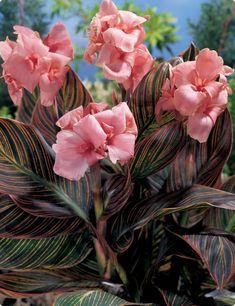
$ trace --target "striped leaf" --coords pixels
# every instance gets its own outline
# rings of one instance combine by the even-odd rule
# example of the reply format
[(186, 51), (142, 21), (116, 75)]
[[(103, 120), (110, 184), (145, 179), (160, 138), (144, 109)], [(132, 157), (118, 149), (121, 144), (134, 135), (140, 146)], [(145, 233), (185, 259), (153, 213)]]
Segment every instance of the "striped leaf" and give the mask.
[(198, 185), (195, 185), (188, 189), (166, 194), (158, 194), (152, 197), (144, 199), (138, 202), (129, 202), (119, 215), (110, 219), (110, 232), (112, 233), (110, 243), (114, 251), (121, 252), (127, 249), (132, 242), (134, 233), (135, 230), (141, 228), (147, 224), (152, 220), (162, 218), (162, 217), (173, 213), (198, 209), (198, 208), (219, 207), (225, 209), (235, 210), (235, 195), (230, 193), (215, 189)]
[(36, 90), (33, 95), (26, 90), (23, 90), (23, 96), (22, 101), (19, 107), (18, 108), (16, 115), (16, 120), (17, 120), (26, 124), (30, 124), (33, 111), (35, 106), (37, 102), (38, 97), (38, 93)]
[(185, 297), (180, 296), (171, 292), (167, 292), (162, 290), (159, 290), (162, 295), (164, 301), (166, 306), (197, 306), (194, 304)]
[(12, 199), (7, 195), (0, 195), (0, 237), (7, 238), (43, 238), (56, 236), (60, 234), (65, 235), (65, 234), (76, 233), (84, 229), (81, 225), (80, 218), (77, 217), (60, 219), (51, 217), (49, 218), (44, 218), (31, 215), (24, 211), (14, 203)]
[(33, 128), (13, 120), (5, 119), (0, 119), (0, 193), (6, 194), (10, 194), (12, 199), (23, 209), (36, 216), (49, 217), (55, 217), (78, 216), (85, 221), (88, 221), (87, 215), (85, 211), (89, 206), (91, 202), (89, 186), (86, 176), (79, 183), (62, 178), (55, 175), (53, 171), (53, 157), (48, 147), (44, 145), (43, 141), (37, 134)]
[(180, 57), (182, 57), (184, 61), (191, 61), (195, 60), (195, 59), (199, 52), (199, 49), (195, 46), (196, 45), (192, 42), (188, 48), (180, 54)]
[(131, 165), (131, 169), (132, 175), (134, 179), (140, 179), (146, 177), (159, 171), (163, 169), (176, 158), (177, 154), (181, 149), (185, 142), (185, 130), (180, 122), (173, 122), (164, 126), (146, 138), (136, 145), (135, 156), (132, 161)]
[(169, 71), (169, 63), (163, 63), (154, 68), (144, 77), (135, 91), (131, 99), (129, 106), (135, 118), (136, 123), (138, 128), (139, 135), (141, 135), (151, 124), (155, 122), (155, 103), (159, 98), (161, 94), (161, 89), (164, 82), (168, 75)]
[(85, 259), (91, 251), (93, 246), (92, 241), (87, 230), (83, 234), (75, 235), (60, 236), (51, 238), (41, 239), (18, 239), (0, 238), (0, 270), (6, 270), (17, 271), (21, 270), (46, 269), (54, 269), (59, 268), (59, 269), (71, 267), (77, 265)]
[(200, 184), (213, 187), (218, 185), (218, 179), (219, 179), (227, 159), (228, 159), (231, 150), (232, 140), (232, 124), (229, 112), (226, 110), (218, 119), (211, 133), (207, 142), (201, 144), (197, 141), (189, 138), (182, 150), (181, 150), (172, 164), (170, 173), (167, 182), (166, 190), (169, 192), (179, 190), (190, 186), (194, 184)]
[(59, 271), (52, 271), (46, 270), (36, 271), (16, 272), (0, 273), (0, 293), (14, 297), (22, 297), (35, 295), (48, 293), (53, 292), (59, 293), (84, 288), (96, 288), (100, 285), (97, 282), (87, 281), (78, 276), (74, 277), (67, 274), (62, 269)]
[(130, 303), (118, 297), (106, 292), (99, 290), (81, 290), (77, 292), (69, 294), (59, 297), (55, 303), (55, 306), (93, 306), (91, 305), (98, 306), (118, 306), (133, 305), (153, 306), (153, 304)]
[(119, 212), (126, 203), (127, 202), (132, 190), (131, 179), (131, 177), (129, 171), (128, 171), (126, 176), (118, 174), (114, 174), (110, 175), (104, 186), (103, 193), (104, 202), (105, 206), (102, 215), (102, 220), (104, 220)]
[(208, 270), (211, 276), (215, 282), (218, 289), (223, 289), (233, 278), (235, 274), (235, 256), (234, 258), (235, 250), (235, 244), (228, 239), (224, 237), (209, 235), (202, 235), (199, 234), (195, 235), (184, 235), (180, 237), (190, 245), (192, 249), (196, 252)]
[(59, 129), (55, 124), (59, 118), (67, 112), (72, 110), (82, 105), (85, 106), (93, 100), (90, 95), (76, 74), (70, 69), (67, 74), (63, 86), (59, 92), (56, 99), (57, 101), (55, 105), (50, 107), (45, 107), (40, 104), (42, 103), (37, 103), (33, 113), (31, 123), (43, 136), (49, 145), (52, 145), (56, 140), (56, 134), (58, 133)]

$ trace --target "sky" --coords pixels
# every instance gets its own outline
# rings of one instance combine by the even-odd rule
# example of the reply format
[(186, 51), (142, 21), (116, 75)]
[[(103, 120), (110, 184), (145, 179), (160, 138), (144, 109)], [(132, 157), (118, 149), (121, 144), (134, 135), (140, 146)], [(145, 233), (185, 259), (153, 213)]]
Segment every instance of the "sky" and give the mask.
[[(201, 4), (206, 2), (209, 0), (134, 0), (134, 3), (139, 6), (145, 8), (149, 6), (153, 7), (157, 7), (159, 12), (170, 12), (173, 16), (177, 18), (177, 24), (178, 30), (177, 35), (181, 39), (176, 43), (171, 46), (173, 51), (174, 55), (178, 54), (188, 47), (192, 39), (189, 33), (189, 29), (187, 25), (187, 20), (189, 19), (194, 22), (198, 20), (200, 16), (200, 12)], [(87, 42), (86, 38), (81, 36), (74, 33), (74, 28), (77, 21), (76, 17), (69, 20), (64, 21), (72, 37), (73, 42), (78, 46), (86, 46)], [(94, 81), (94, 70), (92, 66), (83, 63), (79, 67), (79, 74), (82, 79), (87, 78)], [(83, 0), (84, 3), (89, 3), (89, 5), (93, 5), (95, 3), (99, 3), (102, 1), (90, 0)], [(115, 4), (118, 6), (124, 3), (124, 0), (114, 0)], [(163, 55), (166, 59), (171, 56), (166, 52), (164, 52)]]

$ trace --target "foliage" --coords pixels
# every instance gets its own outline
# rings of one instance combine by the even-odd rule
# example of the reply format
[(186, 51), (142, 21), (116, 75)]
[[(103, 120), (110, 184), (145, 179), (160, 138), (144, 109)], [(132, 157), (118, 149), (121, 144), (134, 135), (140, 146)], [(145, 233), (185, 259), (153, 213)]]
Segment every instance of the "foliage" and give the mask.
[(200, 19), (197, 23), (189, 22), (191, 33), (196, 44), (201, 48), (207, 47), (211, 49), (217, 50), (223, 57), (226, 64), (233, 67), (235, 64), (235, 39), (234, 35), (235, 29), (235, 5), (234, 1), (224, 0), (211, 0), (208, 2), (202, 4), (202, 10)]
[[(47, 27), (49, 23), (49, 20), (46, 13), (44, 9), (45, 4), (43, 0), (33, 0), (35, 1), (26, 0), (22, 2), (17, 0), (6, 0), (0, 1), (0, 41), (5, 40), (6, 35), (11, 39), (15, 40), (15, 35), (12, 34), (13, 26), (20, 23), (30, 27), (42, 34), (45, 34), (47, 31)], [(12, 103), (7, 91), (5, 84), (0, 81), (0, 107), (7, 106), (11, 115), (14, 116), (15, 110), (14, 106), (12, 108)], [(1, 73), (1, 67), (0, 69), (0, 75)]]
[[(141, 16), (151, 16), (150, 21), (144, 25), (146, 32), (146, 43), (148, 48), (150, 52), (159, 57), (159, 55), (156, 50), (161, 52), (165, 49), (169, 51), (172, 55), (172, 51), (170, 45), (178, 40), (178, 37), (176, 35), (176, 28), (175, 24), (176, 20), (170, 13), (158, 13), (156, 7), (150, 8), (150, 7), (144, 10), (136, 5), (130, 0), (126, 0), (121, 8), (121, 9), (131, 11)], [(53, 0), (53, 4), (52, 9), (53, 14), (58, 14), (64, 17), (68, 17), (75, 16), (79, 17), (79, 20), (75, 30), (78, 32), (85, 33), (90, 21), (93, 17), (99, 10), (99, 4), (94, 4), (94, 6), (90, 6), (88, 7), (86, 2), (81, 0), (72, 0), (68, 1), (60, 0)]]
[[(59, 177), (53, 172), (54, 156), (51, 146), (55, 141), (58, 130), (55, 124), (59, 116), (81, 105), (85, 106), (92, 101), (90, 94), (71, 68), (57, 97), (57, 105), (46, 108), (39, 103), (36, 96), (24, 91), (24, 98), (17, 112), (17, 121), (9, 119), (0, 119), (0, 247), (0, 293), (13, 296), (30, 296), (51, 292), (62, 293), (55, 305), (117, 305), (210, 305), (212, 299), (204, 295), (216, 289), (222, 300), (225, 288), (231, 289), (235, 277), (234, 244), (235, 177), (222, 184), (220, 178), (224, 164), (230, 153), (232, 132), (231, 119), (228, 110), (220, 115), (206, 143), (200, 143), (186, 135), (185, 127), (170, 112), (163, 116), (160, 122), (155, 121), (155, 103), (159, 98), (162, 85), (169, 73), (169, 63), (164, 62), (151, 70), (143, 79), (128, 102), (136, 121), (139, 131), (134, 158), (126, 165), (114, 165), (108, 160), (103, 160), (99, 167), (93, 168), (78, 182)], [(194, 59), (197, 49), (192, 45), (181, 57), (170, 61), (174, 64)]]

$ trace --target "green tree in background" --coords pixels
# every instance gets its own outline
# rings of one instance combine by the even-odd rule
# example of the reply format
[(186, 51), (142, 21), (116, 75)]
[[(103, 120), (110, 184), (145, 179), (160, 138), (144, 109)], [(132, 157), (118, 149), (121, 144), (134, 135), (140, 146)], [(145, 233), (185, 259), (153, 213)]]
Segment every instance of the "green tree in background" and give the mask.
[[(149, 50), (153, 56), (159, 56), (159, 51), (161, 52), (166, 49), (169, 53), (173, 54), (171, 50), (170, 45), (178, 40), (178, 37), (176, 35), (176, 19), (169, 13), (158, 13), (156, 7), (144, 9), (144, 10), (134, 4), (134, 1), (128, 0), (119, 8), (123, 10), (128, 10), (134, 12), (139, 15), (143, 16), (147, 15), (151, 17), (149, 21), (144, 24), (146, 32), (146, 44)], [(95, 14), (98, 12), (99, 8), (100, 1), (91, 7), (87, 6), (87, 1), (83, 0), (53, 0), (52, 11), (53, 15), (59, 15), (65, 18), (68, 18), (74, 16), (78, 16), (78, 23), (76, 28), (76, 32), (80, 32), (85, 33), (87, 28)], [(83, 49), (79, 52), (80, 58), (83, 53)]]
[(207, 47), (211, 49), (216, 50), (222, 55), (226, 64), (230, 66), (235, 66), (235, 2), (232, 0), (211, 0), (207, 3), (202, 4), (201, 9), (201, 15), (199, 20), (197, 23), (189, 22), (190, 31), (195, 42), (199, 48), (203, 48)]
[[(48, 29), (49, 21), (48, 17), (44, 9), (45, 4), (45, 0), (2, 0), (0, 3), (0, 40), (5, 40), (7, 35), (10, 39), (15, 39), (14, 35), (12, 35), (12, 29), (15, 24), (19, 24), (27, 26), (37, 31), (42, 35), (46, 33)], [(14, 114), (15, 109), (9, 96), (7, 90), (5, 83), (4, 84), (3, 79), (0, 83), (0, 114), (6, 114), (6, 106), (9, 107), (11, 114)], [(0, 75), (1, 73), (1, 67), (0, 69)]]

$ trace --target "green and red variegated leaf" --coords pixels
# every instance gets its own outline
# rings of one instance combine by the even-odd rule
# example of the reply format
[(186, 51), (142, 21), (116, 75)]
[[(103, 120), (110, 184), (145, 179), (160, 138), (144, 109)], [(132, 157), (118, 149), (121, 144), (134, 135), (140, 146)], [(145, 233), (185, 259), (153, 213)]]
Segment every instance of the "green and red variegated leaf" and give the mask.
[(173, 122), (168, 124), (157, 130), (149, 136), (144, 139), (136, 145), (135, 151), (135, 155), (131, 163), (131, 171), (133, 179), (140, 179), (148, 176), (158, 172), (163, 169), (176, 158), (177, 154), (181, 149), (185, 143), (185, 130), (182, 124), (178, 122)]
[(135, 118), (138, 129), (139, 136), (153, 123), (155, 122), (155, 105), (161, 94), (161, 89), (163, 84), (169, 73), (169, 67), (170, 67), (168, 63), (162, 63), (157, 66), (150, 71), (142, 80), (135, 91), (129, 104), (129, 106)]
[(126, 203), (127, 202), (132, 190), (131, 178), (130, 173), (128, 168), (126, 175), (126, 176), (119, 174), (114, 174), (110, 175), (105, 183), (103, 190), (103, 195), (104, 209), (102, 213), (101, 219), (104, 220), (119, 212)]
[[(235, 232), (235, 212), (230, 210), (225, 210), (217, 208), (211, 208), (207, 214), (203, 221), (203, 224), (209, 227), (212, 227), (231, 232)], [(222, 191), (223, 190), (228, 192), (235, 193), (235, 176), (232, 176), (220, 187)]]
[(34, 94), (29, 93), (27, 90), (23, 90), (23, 95), (21, 103), (19, 107), (18, 108), (16, 115), (16, 119), (21, 122), (26, 124), (30, 124), (33, 111), (36, 104), (38, 100), (38, 92), (39, 91), (35, 90)]
[(83, 230), (84, 228), (81, 223), (81, 219), (77, 217), (67, 218), (62, 218), (60, 219), (51, 217), (44, 218), (35, 216), (28, 213), (23, 210), (15, 204), (11, 198), (7, 195), (0, 195), (0, 237), (9, 238), (43, 238), (66, 234), (77, 233)]
[(60, 269), (62, 270), (51, 271), (47, 270), (22, 272), (23, 271), (15, 272), (8, 272), (0, 274), (0, 293), (14, 297), (22, 297), (43, 294), (51, 292), (62, 293), (64, 292), (78, 290), (82, 288), (95, 288), (99, 287), (99, 282), (88, 281), (79, 276), (75, 277), (69, 275), (66, 270)]
[(72, 267), (79, 264), (81, 262), (87, 257), (92, 250), (93, 246), (92, 240), (88, 231), (86, 231), (78, 235), (73, 235), (59, 236), (51, 238), (39, 239), (18, 239), (0, 238), (0, 269), (14, 271), (40, 269), (54, 269), (58, 268), (60, 269)]
[(133, 241), (134, 234), (134, 230), (141, 228), (152, 220), (161, 218), (164, 216), (174, 213), (185, 211), (194, 210), (199, 208), (218, 207), (225, 209), (235, 210), (235, 195), (230, 193), (215, 189), (198, 185), (195, 185), (188, 189), (166, 194), (159, 194), (149, 198), (144, 199), (138, 202), (131, 202), (126, 205), (119, 215), (111, 218), (109, 223), (111, 236), (109, 240), (112, 247), (116, 252), (124, 252)]
[(183, 295), (183, 297), (171, 292), (168, 292), (163, 290), (159, 290), (163, 298), (164, 302), (166, 306), (196, 306), (195, 304), (190, 301), (185, 297)]
[(196, 45), (192, 42), (189, 47), (180, 54), (180, 57), (182, 57), (184, 61), (191, 61), (195, 60), (195, 59), (199, 52), (199, 49), (195, 46)]
[(56, 105), (49, 107), (45, 107), (40, 104), (42, 103), (37, 103), (33, 113), (31, 123), (43, 136), (49, 145), (52, 145), (56, 140), (56, 135), (60, 129), (56, 125), (57, 120), (67, 112), (72, 110), (80, 106), (85, 106), (91, 102), (92, 102), (92, 98), (76, 74), (70, 69), (67, 74), (63, 86), (59, 92), (56, 99)]
[(70, 216), (78, 216), (85, 221), (89, 220), (85, 211), (88, 211), (92, 201), (89, 188), (89, 183), (86, 176), (78, 182), (72, 181), (56, 176), (53, 170), (54, 159), (49, 148), (38, 135), (32, 127), (9, 119), (0, 119), (0, 193), (9, 194), (14, 201), (23, 209), (36, 216), (57, 217), (62, 218)]
[(89, 306), (93, 305), (100, 306), (123, 306), (128, 305), (139, 306), (143, 305), (144, 306), (153, 306), (153, 304), (132, 303), (122, 299), (116, 296), (101, 290), (81, 290), (74, 293), (67, 294), (63, 296), (59, 297), (55, 303), (55, 306)]
[(200, 184), (212, 187), (217, 186), (224, 166), (231, 151), (232, 139), (232, 124), (229, 112), (226, 110), (218, 119), (206, 143), (201, 144), (197, 141), (193, 139), (188, 139), (187, 142), (174, 161), (171, 167), (171, 171), (167, 180), (167, 188), (166, 186), (167, 193), (185, 188), (194, 184)]
[(235, 244), (225, 237), (216, 236), (212, 235), (205, 235), (196, 234), (192, 235), (184, 235), (180, 237), (190, 245), (192, 249), (196, 252), (206, 267), (217, 286), (217, 288), (222, 289), (231, 281), (235, 274)]

